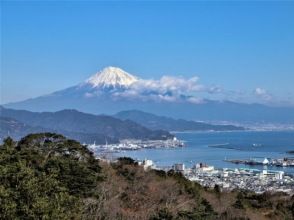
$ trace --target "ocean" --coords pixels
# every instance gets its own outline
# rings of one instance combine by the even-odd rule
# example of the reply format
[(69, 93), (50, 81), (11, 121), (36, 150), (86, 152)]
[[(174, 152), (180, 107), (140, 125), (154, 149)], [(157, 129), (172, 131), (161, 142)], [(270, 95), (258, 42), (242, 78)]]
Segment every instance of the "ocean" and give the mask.
[(200, 162), (215, 166), (217, 168), (249, 168), (260, 169), (279, 170), (294, 174), (294, 167), (284, 167), (266, 166), (258, 165), (252, 166), (241, 164), (234, 164), (223, 160), (227, 159), (274, 158), (294, 157), (294, 154), (288, 154), (287, 151), (294, 150), (294, 131), (238, 131), (234, 132), (188, 132), (174, 133), (178, 139), (185, 141), (185, 147), (179, 148), (144, 149), (133, 151), (123, 151), (114, 155), (117, 156), (128, 156), (138, 160), (149, 159), (153, 160), (157, 166), (170, 166), (176, 163), (184, 163), (188, 168)]

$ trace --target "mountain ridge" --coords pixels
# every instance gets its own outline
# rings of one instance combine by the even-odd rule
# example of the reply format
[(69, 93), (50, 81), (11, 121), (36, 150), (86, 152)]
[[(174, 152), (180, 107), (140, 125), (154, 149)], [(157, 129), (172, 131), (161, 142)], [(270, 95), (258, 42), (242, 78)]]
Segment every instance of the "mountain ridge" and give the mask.
[(85, 143), (91, 143), (95, 142), (98, 144), (104, 144), (106, 139), (109, 143), (117, 143), (119, 139), (109, 137), (105, 135), (101, 134), (89, 133), (75, 132), (71, 132), (64, 130), (56, 130), (48, 128), (46, 128), (38, 126), (32, 126), (25, 123), (23, 123), (15, 119), (0, 116), (0, 142), (5, 138), (9, 136), (17, 140), (19, 140), (23, 137), (29, 134), (34, 133), (40, 133), (47, 132), (54, 133), (58, 132), (69, 138), (80, 141), (80, 142)]
[(157, 115), (137, 110), (131, 110), (127, 111), (122, 111), (112, 116), (125, 120), (128, 119), (136, 122), (150, 129), (159, 129), (171, 131), (232, 131), (245, 130), (245, 128), (239, 126), (229, 125), (219, 125), (211, 124), (200, 122), (191, 121), (180, 119), (174, 119), (170, 117), (159, 116)]
[[(64, 109), (76, 109), (80, 111), (95, 114), (115, 114), (120, 111), (125, 111), (135, 109), (158, 115), (180, 119), (196, 121), (228, 121), (240, 123), (294, 123), (294, 107), (274, 107), (261, 104), (252, 104), (240, 103), (229, 101), (219, 101), (204, 99), (200, 100), (196, 97), (183, 94), (177, 94), (178, 91), (174, 89), (174, 78), (166, 77), (158, 81), (144, 80), (138, 78), (118, 68), (110, 67), (102, 70), (94, 75), (84, 82), (74, 86), (57, 91), (47, 95), (14, 103), (7, 103), (2, 106), (15, 109), (24, 109), (32, 111), (58, 111)], [(192, 87), (196, 79), (185, 81), (181, 79), (179, 81), (182, 87)], [(92, 79), (92, 83), (88, 82)]]
[(0, 116), (13, 119), (30, 126), (33, 128), (38, 127), (44, 128), (44, 130), (58, 132), (71, 137), (81, 137), (80, 139), (85, 140), (88, 135), (89, 139), (86, 143), (93, 142), (95, 137), (97, 137), (96, 144), (105, 144), (106, 138), (110, 142), (116, 143), (121, 139), (163, 139), (172, 138), (173, 136), (168, 132), (160, 130), (154, 131), (147, 128), (132, 121), (128, 120), (123, 121), (119, 119), (104, 115), (94, 115), (81, 112), (74, 110), (64, 110), (56, 112), (47, 112), (37, 113), (24, 110), (17, 110), (0, 107)]

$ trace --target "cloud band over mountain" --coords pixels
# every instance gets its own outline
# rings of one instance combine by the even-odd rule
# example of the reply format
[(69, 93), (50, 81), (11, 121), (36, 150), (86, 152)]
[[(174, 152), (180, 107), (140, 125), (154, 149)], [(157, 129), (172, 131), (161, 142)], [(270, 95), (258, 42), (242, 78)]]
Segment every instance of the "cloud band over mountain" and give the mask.
[(89, 98), (101, 95), (98, 88), (109, 88), (110, 92), (112, 98), (117, 99), (123, 98), (126, 99), (138, 99), (148, 101), (150, 100), (155, 101), (177, 102), (184, 101), (197, 104), (202, 102), (202, 98), (196, 95), (200, 93), (207, 93), (212, 94), (219, 93), (223, 90), (220, 87), (212, 86), (211, 87), (205, 86), (199, 83), (199, 79), (197, 76), (187, 79), (183, 77), (163, 76), (158, 80), (152, 79), (140, 79), (137, 77), (133, 76), (118, 68), (110, 67), (93, 76), (85, 82), (90, 83), (96, 89), (91, 92), (86, 92), (84, 96)]

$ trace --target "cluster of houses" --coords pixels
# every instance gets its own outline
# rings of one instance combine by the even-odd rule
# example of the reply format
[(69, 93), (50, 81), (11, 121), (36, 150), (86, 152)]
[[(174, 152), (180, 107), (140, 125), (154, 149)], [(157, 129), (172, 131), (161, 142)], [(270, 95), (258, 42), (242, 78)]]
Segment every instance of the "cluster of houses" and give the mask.
[[(217, 185), (223, 190), (230, 191), (236, 189), (243, 189), (253, 191), (257, 193), (262, 193), (266, 191), (272, 191), (276, 192), (281, 191), (290, 194), (294, 194), (294, 176), (288, 175), (282, 171), (270, 170), (263, 170), (243, 168), (229, 169), (230, 168), (217, 169), (213, 166), (210, 166), (204, 163), (196, 163), (193, 167), (189, 168), (185, 167), (185, 163), (177, 163), (172, 166), (161, 167), (157, 167), (152, 160), (146, 160), (139, 161), (139, 165), (143, 166), (145, 170), (151, 169), (155, 169), (167, 171), (172, 169), (176, 172), (180, 172), (188, 179), (192, 181), (196, 181), (203, 186), (213, 188)], [(264, 160), (265, 164), (268, 161)]]

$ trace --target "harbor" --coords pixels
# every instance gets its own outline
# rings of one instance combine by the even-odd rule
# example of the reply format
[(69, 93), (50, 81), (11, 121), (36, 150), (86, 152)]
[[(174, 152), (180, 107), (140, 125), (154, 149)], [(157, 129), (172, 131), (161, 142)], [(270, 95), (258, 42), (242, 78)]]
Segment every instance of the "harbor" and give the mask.
[[(294, 194), (294, 157), (286, 152), (293, 147), (294, 139), (287, 142), (279, 141), (279, 148), (275, 140), (277, 139), (285, 140), (290, 134), (293, 138), (293, 132), (289, 133), (261, 132), (233, 132), (231, 133), (220, 132), (216, 133), (183, 133), (177, 134), (177, 139), (165, 141), (143, 141), (125, 140), (116, 145), (101, 146), (98, 148), (113, 153), (108, 153), (103, 159), (114, 161), (119, 157), (130, 157), (136, 160), (138, 164), (143, 166), (144, 170), (153, 169), (168, 171), (180, 172), (188, 179), (196, 182), (205, 187), (212, 188), (218, 186), (223, 191), (232, 191), (238, 189), (252, 191), (256, 193), (262, 193), (267, 191), (276, 192), (283, 192), (292, 195)], [(237, 148), (231, 148), (231, 146), (240, 146)], [(233, 144), (228, 146), (228, 142)], [(259, 140), (253, 142), (252, 140)]]
[(254, 166), (258, 166), (260, 165), (264, 166), (268, 166), (287, 167), (294, 167), (294, 157), (287, 157), (275, 159), (273, 158), (268, 158), (264, 157), (266, 158), (259, 158), (241, 159), (225, 159), (224, 161), (236, 164), (242, 164)]
[(268, 191), (275, 192), (282, 192), (290, 195), (294, 195), (294, 175), (288, 174), (282, 171), (278, 171), (266, 169), (259, 170), (259, 169), (238, 168), (234, 169), (226, 168), (215, 168), (214, 166), (208, 165), (204, 163), (198, 163), (190, 168), (186, 167), (184, 163), (177, 163), (171, 166), (157, 166), (153, 161), (149, 159), (146, 159), (138, 162), (139, 165), (143, 166), (144, 170), (152, 169), (161, 170), (167, 172), (172, 171), (181, 173), (184, 176), (191, 181), (194, 181), (205, 187), (212, 188), (219, 187), (221, 191), (231, 191), (237, 189), (242, 190), (246, 190), (254, 192), (260, 194)]
[[(293, 158), (293, 156), (285, 152), (289, 151), (294, 148), (294, 132), (267, 132), (245, 131), (243, 132), (195, 132), (177, 133), (175, 134), (178, 140), (183, 140), (184, 146), (186, 147), (152, 148), (142, 148), (138, 150), (121, 150), (118, 152), (113, 153), (113, 157), (129, 157), (140, 160), (144, 160), (146, 158), (153, 160), (158, 166), (169, 166), (176, 163), (185, 163), (187, 167), (191, 167), (198, 162), (202, 161), (213, 166), (222, 168), (225, 167), (232, 169), (238, 168), (258, 169), (262, 170), (265, 166), (269, 169), (277, 171), (282, 171), (290, 174), (294, 174), (294, 166), (281, 166), (282, 164), (283, 158)], [(234, 163), (226, 161), (228, 159), (249, 160), (249, 159), (258, 158), (259, 163), (255, 165), (240, 163)], [(278, 162), (279, 166), (273, 165), (263, 165), (262, 163), (265, 158), (274, 159)], [(237, 146), (237, 149), (234, 148), (230, 149), (218, 147), (219, 148), (208, 147), (214, 145), (226, 144), (229, 143), (233, 146)], [(252, 148), (253, 144), (254, 144), (259, 146)]]
[(185, 146), (184, 142), (175, 137), (171, 139), (161, 140), (146, 140), (132, 139), (128, 139), (120, 140), (120, 142), (116, 144), (108, 144), (106, 140), (105, 145), (97, 145), (94, 143), (86, 146), (90, 149), (90, 150), (97, 154), (105, 153), (119, 153), (125, 151), (131, 151), (143, 149), (154, 149), (165, 148), (163, 149), (172, 148), (180, 148)]

